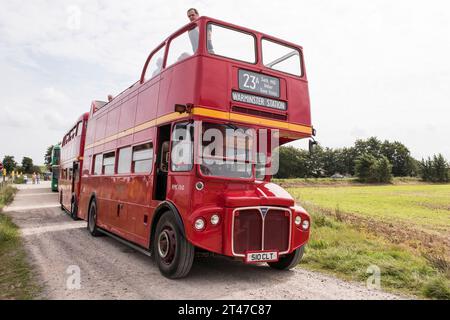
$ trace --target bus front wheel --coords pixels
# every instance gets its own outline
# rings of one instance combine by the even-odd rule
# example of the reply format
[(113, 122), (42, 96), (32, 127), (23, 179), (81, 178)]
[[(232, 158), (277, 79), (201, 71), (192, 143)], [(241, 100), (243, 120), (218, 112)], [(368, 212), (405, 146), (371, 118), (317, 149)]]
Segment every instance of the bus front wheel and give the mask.
[(97, 227), (97, 207), (96, 202), (94, 199), (91, 203), (89, 210), (88, 222), (87, 226), (88, 230), (92, 236), (97, 237), (101, 235)]
[(153, 251), (155, 259), (161, 273), (167, 278), (174, 279), (185, 277), (189, 272), (192, 266), (194, 258), (194, 247), (182, 234), (177, 224), (174, 216), (172, 212), (165, 212), (158, 222), (153, 240)]
[(304, 252), (304, 246), (302, 246), (294, 251), (290, 254), (283, 256), (276, 262), (269, 262), (268, 265), (272, 268), (280, 270), (289, 270), (293, 268), (299, 263), (303, 256)]

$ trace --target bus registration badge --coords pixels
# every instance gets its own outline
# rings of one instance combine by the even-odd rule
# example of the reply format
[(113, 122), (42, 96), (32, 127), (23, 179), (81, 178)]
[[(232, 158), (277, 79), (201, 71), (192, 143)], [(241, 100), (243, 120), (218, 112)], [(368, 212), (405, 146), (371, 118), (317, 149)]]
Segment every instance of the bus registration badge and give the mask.
[(254, 252), (246, 252), (245, 262), (247, 263), (266, 262), (273, 262), (278, 261), (278, 252), (276, 251), (256, 251)]

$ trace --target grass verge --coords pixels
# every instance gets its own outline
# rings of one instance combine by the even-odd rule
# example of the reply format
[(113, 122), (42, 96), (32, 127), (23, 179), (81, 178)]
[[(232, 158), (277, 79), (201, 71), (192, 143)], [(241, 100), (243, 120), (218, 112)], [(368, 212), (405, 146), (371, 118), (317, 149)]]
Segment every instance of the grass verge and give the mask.
[(0, 188), (0, 300), (9, 299), (17, 299), (21, 300), (34, 298), (39, 290), (37, 285), (35, 284), (30, 266), (27, 261), (26, 253), (21, 240), (17, 226), (12, 223), (11, 218), (1, 213), (3, 206), (9, 204), (13, 200), (16, 189), (10, 186)]
[(381, 272), (381, 286), (383, 290), (398, 293), (436, 299), (450, 299), (450, 277), (445, 263), (440, 259), (431, 258), (417, 253), (402, 246), (392, 243), (380, 236), (372, 234), (341, 221), (334, 217), (309, 209), (313, 222), (310, 242), (307, 247), (305, 255), (301, 265), (308, 269), (328, 273), (349, 280), (366, 282), (372, 274), (368, 273), (368, 267), (377, 266)]

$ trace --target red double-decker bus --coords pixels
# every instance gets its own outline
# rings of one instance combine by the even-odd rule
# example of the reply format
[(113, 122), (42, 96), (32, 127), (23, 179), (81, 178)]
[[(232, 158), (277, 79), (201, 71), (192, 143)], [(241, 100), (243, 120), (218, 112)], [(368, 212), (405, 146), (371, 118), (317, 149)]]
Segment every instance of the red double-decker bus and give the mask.
[(81, 184), (81, 169), (83, 165), (85, 145), (85, 140), (89, 113), (86, 113), (79, 117), (79, 118), (70, 130), (64, 135), (61, 146), (60, 163), (59, 190), (59, 196), (61, 208), (67, 212), (69, 212), (71, 217), (76, 221), (78, 214), (78, 207)]
[[(273, 166), (274, 136), (281, 144), (313, 136), (307, 80), (301, 47), (259, 32), (207, 17), (202, 17), (185, 26), (170, 36), (151, 52), (145, 64), (139, 81), (104, 105), (93, 104), (90, 111), (82, 173), (78, 216), (88, 221), (88, 230), (93, 236), (107, 234), (148, 255), (153, 254), (162, 274), (170, 278), (179, 278), (187, 275), (192, 266), (195, 249), (243, 260), (248, 263), (266, 262), (275, 269), (290, 269), (300, 261), (309, 235), (310, 217), (282, 187), (270, 182)], [(209, 143), (218, 141), (221, 133), (232, 146), (225, 144), (212, 148)], [(231, 131), (245, 133), (240, 136), (227, 134)]]

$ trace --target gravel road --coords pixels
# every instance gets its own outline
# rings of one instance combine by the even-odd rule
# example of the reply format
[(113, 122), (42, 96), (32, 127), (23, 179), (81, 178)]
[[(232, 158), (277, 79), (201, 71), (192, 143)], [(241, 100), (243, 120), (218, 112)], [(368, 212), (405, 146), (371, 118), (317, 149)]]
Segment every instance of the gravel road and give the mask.
[[(13, 204), (4, 210), (20, 228), (31, 262), (35, 267), (39, 278), (44, 288), (41, 299), (401, 299), (401, 297), (375, 290), (368, 290), (365, 286), (340, 280), (318, 273), (307, 271), (299, 267), (292, 271), (282, 272), (273, 270), (263, 265), (247, 265), (221, 257), (196, 258), (192, 271), (187, 278), (179, 280), (168, 280), (161, 275), (153, 260), (108, 237), (94, 238), (89, 235), (84, 221), (73, 222), (59, 207), (56, 193), (51, 193), (49, 183), (21, 186)], [(80, 270), (80, 288), (72, 272)]]

